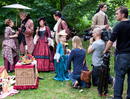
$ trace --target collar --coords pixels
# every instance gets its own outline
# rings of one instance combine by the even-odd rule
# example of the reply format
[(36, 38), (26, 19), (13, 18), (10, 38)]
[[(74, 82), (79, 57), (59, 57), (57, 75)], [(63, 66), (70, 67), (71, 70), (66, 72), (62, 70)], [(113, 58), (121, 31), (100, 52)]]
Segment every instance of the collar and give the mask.
[(103, 15), (105, 15), (105, 13), (101, 10), (98, 12), (101, 13)]

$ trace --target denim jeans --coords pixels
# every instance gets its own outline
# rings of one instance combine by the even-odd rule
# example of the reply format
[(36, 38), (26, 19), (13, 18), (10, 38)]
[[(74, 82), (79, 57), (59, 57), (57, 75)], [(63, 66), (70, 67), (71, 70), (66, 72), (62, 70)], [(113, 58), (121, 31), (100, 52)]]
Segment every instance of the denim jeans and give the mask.
[(115, 58), (115, 71), (116, 75), (115, 73), (115, 78), (114, 93), (114, 99), (123, 99), (122, 96), (123, 91), (123, 87), (125, 76), (126, 73), (128, 76), (128, 81), (127, 79), (128, 84), (127, 95), (126, 99), (130, 99), (130, 53), (126, 54), (117, 54)]
[(82, 89), (83, 88), (87, 87), (87, 85), (84, 81), (80, 80), (80, 75), (76, 75), (72, 73), (69, 74), (69, 78), (72, 82), (72, 86), (77, 80), (78, 82)]

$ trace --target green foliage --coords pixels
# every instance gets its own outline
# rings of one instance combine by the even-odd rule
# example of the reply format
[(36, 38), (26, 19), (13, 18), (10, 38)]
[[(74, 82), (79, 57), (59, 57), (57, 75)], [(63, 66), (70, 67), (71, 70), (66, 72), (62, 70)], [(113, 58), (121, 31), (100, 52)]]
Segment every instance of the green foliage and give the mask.
[[(97, 8), (98, 4), (102, 2), (106, 2), (107, 3), (109, 7), (107, 13), (109, 17), (111, 25), (112, 23), (112, 26), (115, 21), (113, 21), (114, 18), (115, 8), (119, 7), (117, 6), (125, 5), (129, 7), (130, 3), (130, 1), (128, 0), (26, 0), (0, 0), (0, 7), (3, 7), (1, 6), (17, 3), (22, 4), (31, 8), (33, 9), (31, 10), (26, 10), (27, 12), (31, 14), (32, 19), (34, 20), (35, 26), (36, 28), (37, 24), (37, 19), (40, 17), (46, 17), (47, 23), (50, 27), (52, 30), (55, 23), (55, 22), (52, 15), (55, 10), (58, 10), (62, 12), (64, 18), (67, 22), (70, 28), (74, 28), (77, 32), (77, 33), (81, 33), (87, 28), (91, 26), (91, 20), (93, 16), (94, 15)], [(0, 34), (3, 33), (3, 27), (4, 21), (6, 18), (10, 18), (16, 21), (16, 15), (19, 21), (17, 22), (20, 23), (19, 17), (18, 16), (19, 10), (13, 9), (6, 9), (0, 8), (0, 13), (1, 11), (0, 18)]]
[[(90, 27), (90, 22), (94, 8), (94, 7), (97, 3), (97, 0), (89, 1), (91, 0), (82, 0), (82, 2), (76, 2), (69, 4), (66, 6), (64, 8), (62, 12), (68, 22), (71, 27), (73, 26), (76, 30), (77, 31), (79, 32), (80, 30), (80, 32), (84, 30), (82, 29), (86, 29), (89, 25)], [(84, 16), (87, 16), (87, 20), (88, 22), (89, 20), (88, 24), (85, 23), (86, 21), (82, 21), (84, 20)], [(88, 5), (89, 3), (89, 7)]]

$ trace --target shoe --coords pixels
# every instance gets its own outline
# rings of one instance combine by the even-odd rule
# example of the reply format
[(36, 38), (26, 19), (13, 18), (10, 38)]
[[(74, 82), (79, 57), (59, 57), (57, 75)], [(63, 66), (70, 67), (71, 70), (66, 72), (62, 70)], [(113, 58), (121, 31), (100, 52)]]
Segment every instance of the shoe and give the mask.
[(105, 96), (103, 94), (99, 94), (100, 97)]
[(103, 96), (108, 96), (108, 94), (103, 94)]
[(44, 80), (44, 78), (38, 77), (39, 80)]
[(76, 87), (78, 85), (78, 81), (75, 81), (74, 85), (72, 86)]
[(80, 89), (79, 92), (81, 93), (85, 90), (82, 89)]
[(78, 81), (75, 81), (74, 85), (73, 83), (73, 88), (76, 88), (77, 90), (78, 86)]

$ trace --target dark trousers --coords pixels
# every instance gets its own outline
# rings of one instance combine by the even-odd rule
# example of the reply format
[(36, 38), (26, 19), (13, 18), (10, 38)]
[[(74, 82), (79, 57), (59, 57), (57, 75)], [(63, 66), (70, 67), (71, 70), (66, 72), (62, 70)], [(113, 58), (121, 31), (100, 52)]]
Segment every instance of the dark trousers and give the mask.
[(100, 73), (98, 84), (98, 90), (99, 94), (107, 94), (108, 92), (108, 78), (109, 80), (108, 72), (108, 68), (104, 66), (100, 67), (100, 69), (99, 73)]
[(125, 76), (126, 73), (128, 77), (127, 83), (128, 82), (127, 96), (126, 99), (130, 99), (130, 53), (128, 54), (117, 54), (115, 58), (115, 74), (116, 72), (115, 78), (114, 93), (114, 99), (123, 99), (122, 96), (123, 91), (123, 87)]
[(109, 80), (108, 73), (108, 68), (103, 66), (99, 66), (97, 67), (93, 67), (92, 76), (92, 81), (94, 86), (98, 86), (98, 90), (99, 94), (107, 94), (108, 92), (108, 78)]
[(93, 86), (97, 86), (98, 85), (98, 81), (100, 73), (99, 74), (100, 68), (101, 67), (94, 67), (93, 65), (92, 76), (92, 82)]

